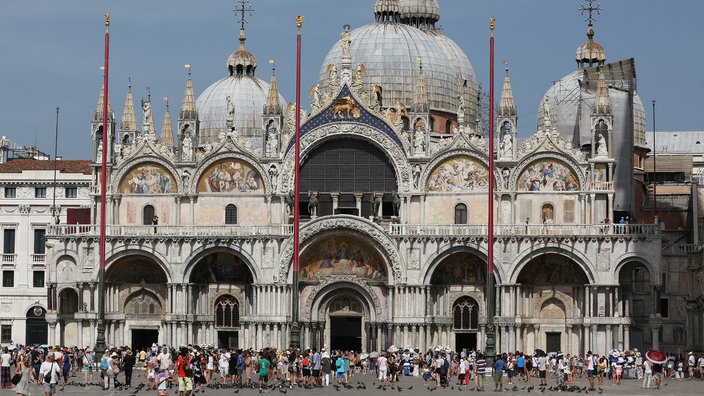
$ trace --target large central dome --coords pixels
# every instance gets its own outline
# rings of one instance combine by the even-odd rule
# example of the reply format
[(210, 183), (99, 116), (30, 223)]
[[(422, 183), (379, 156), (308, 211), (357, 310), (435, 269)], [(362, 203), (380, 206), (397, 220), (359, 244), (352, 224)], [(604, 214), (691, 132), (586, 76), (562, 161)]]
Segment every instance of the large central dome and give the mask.
[[(382, 87), (384, 106), (394, 106), (399, 103), (412, 107), (422, 62), (428, 100), (431, 111), (455, 114), (458, 108), (458, 96), (463, 95), (468, 120), (474, 120), (476, 116), (478, 86), (473, 68), (467, 56), (455, 42), (435, 29), (435, 23), (439, 18), (439, 8), (436, 0), (378, 0), (375, 6), (376, 22), (357, 28), (351, 32), (350, 55), (353, 67), (363, 63), (367, 72), (367, 81), (371, 86), (378, 85)], [(342, 46), (338, 41), (329, 51), (321, 67), (319, 85), (322, 90), (328, 87), (328, 80), (326, 73), (328, 65), (333, 64), (340, 68), (342, 63)]]

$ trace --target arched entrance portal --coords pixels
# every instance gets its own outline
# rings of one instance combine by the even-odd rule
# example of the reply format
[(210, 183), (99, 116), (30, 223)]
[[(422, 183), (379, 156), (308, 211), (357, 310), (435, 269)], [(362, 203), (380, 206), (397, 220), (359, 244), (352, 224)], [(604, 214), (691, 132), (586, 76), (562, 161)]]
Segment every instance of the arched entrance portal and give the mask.
[(48, 326), (45, 318), (46, 314), (46, 310), (39, 306), (34, 306), (27, 311), (26, 318), (26, 333), (25, 335), (26, 345), (35, 345), (46, 344), (48, 341)]
[(199, 259), (190, 274), (191, 290), (195, 301), (191, 310), (200, 319), (193, 324), (194, 333), (193, 340), (206, 339), (210, 328), (214, 330), (213, 338), (217, 341), (217, 347), (224, 348), (252, 347), (250, 345), (239, 345), (243, 339), (243, 330), (240, 319), (247, 301), (252, 301), (251, 294), (251, 288), (254, 277), (246, 262), (239, 256), (230, 251), (214, 251)]
[(123, 329), (112, 334), (107, 333), (108, 343), (118, 345), (131, 345), (133, 349), (137, 350), (150, 347), (154, 343), (165, 341), (160, 333), (162, 322), (164, 318), (168, 299), (167, 276), (161, 267), (151, 259), (141, 256), (128, 256), (117, 261), (108, 268), (105, 275), (106, 289), (106, 312), (120, 312), (124, 313), (123, 317), (117, 317), (112, 320), (106, 320), (108, 329)]
[(620, 349), (638, 348), (640, 350), (646, 350), (652, 348), (652, 332), (642, 330), (649, 328), (649, 315), (655, 312), (652, 300), (652, 288), (650, 280), (650, 272), (646, 266), (639, 262), (632, 261), (625, 264), (619, 272), (620, 299), (617, 303), (616, 310), (622, 315), (631, 319), (631, 325), (629, 329), (630, 334), (626, 333), (623, 340)]
[(517, 302), (516, 313), (522, 315), (519, 334), (526, 334), (518, 340), (515, 346), (502, 342), (502, 350), (516, 350), (529, 351), (538, 348), (549, 352), (584, 353), (585, 344), (582, 321), (585, 303), (585, 286), (589, 283), (587, 275), (578, 263), (567, 257), (556, 253), (545, 253), (532, 259), (521, 269), (516, 282), (521, 285)]
[(437, 324), (431, 325), (432, 335), (429, 345), (442, 345), (453, 346), (456, 351), (478, 349), (482, 348), (479, 322), (481, 310), (478, 301), (484, 301), (484, 291), (486, 276), (486, 261), (474, 253), (466, 251), (459, 251), (449, 255), (441, 261), (433, 271), (430, 281), (431, 289), (432, 308), (431, 312), (436, 318)]
[(345, 350), (362, 351), (362, 335), (363, 303), (354, 293), (346, 292), (331, 299), (328, 308), (328, 320), (330, 324), (330, 346), (332, 350)]

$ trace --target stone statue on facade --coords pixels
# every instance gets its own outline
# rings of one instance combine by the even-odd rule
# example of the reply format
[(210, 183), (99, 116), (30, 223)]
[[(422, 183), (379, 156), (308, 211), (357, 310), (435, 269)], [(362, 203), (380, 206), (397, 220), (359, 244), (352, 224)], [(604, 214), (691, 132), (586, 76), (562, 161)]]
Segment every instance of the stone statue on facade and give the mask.
[(546, 130), (546, 131), (544, 132), (550, 132), (547, 129), (550, 127), (551, 123), (551, 116), (549, 99), (546, 97), (544, 101), (542, 106), (543, 114), (543, 124)]
[(266, 154), (270, 157), (274, 157), (278, 155), (279, 143), (278, 129), (273, 125), (273, 121), (270, 121), (267, 127), (267, 135)]
[(268, 172), (270, 177), (272, 189), (272, 191), (276, 191), (278, 186), (278, 181), (279, 171), (275, 164), (271, 164), (268, 170)]
[(503, 135), (502, 141), (501, 144), (501, 153), (502, 157), (511, 157), (512, 155), (512, 148), (513, 144), (511, 135), (509, 131), (507, 129)]
[(96, 154), (96, 163), (102, 163), (103, 153), (103, 143), (102, 139), (100, 139), (98, 144)]
[(465, 104), (464, 97), (461, 93), (459, 96), (458, 94), (458, 107), (457, 112), (458, 120), (461, 116), (463, 118), (465, 114)]
[(234, 119), (234, 105), (230, 96), (227, 96), (226, 99), (227, 116), (226, 121), (233, 121)]
[(143, 117), (143, 126), (149, 125), (149, 120), (151, 116), (151, 101), (142, 99), (141, 102), (141, 106), (144, 114)]
[(350, 48), (352, 40), (351, 34), (349, 30), (351, 25), (346, 24), (342, 27), (344, 29), (340, 36), (340, 40), (342, 52), (342, 56), (345, 58), (350, 58)]
[(413, 180), (413, 184), (415, 188), (418, 188), (420, 180), (420, 178), (422, 170), (421, 166), (419, 164), (415, 164), (412, 169)]
[(327, 68), (326, 74), (328, 78), (328, 92), (329, 98), (334, 98), (339, 92), (341, 87), (337, 68), (334, 64), (330, 64)]
[(603, 134), (599, 134), (596, 151), (597, 155), (597, 156), (604, 157), (608, 156), (608, 149), (607, 145), (606, 140)]
[(423, 120), (418, 120), (414, 126), (414, 150), (416, 154), (424, 154), (425, 150), (425, 125)]
[(190, 133), (187, 132), (184, 137), (182, 145), (182, 160), (190, 160), (192, 159), (193, 151), (193, 144), (191, 136), (190, 138)]

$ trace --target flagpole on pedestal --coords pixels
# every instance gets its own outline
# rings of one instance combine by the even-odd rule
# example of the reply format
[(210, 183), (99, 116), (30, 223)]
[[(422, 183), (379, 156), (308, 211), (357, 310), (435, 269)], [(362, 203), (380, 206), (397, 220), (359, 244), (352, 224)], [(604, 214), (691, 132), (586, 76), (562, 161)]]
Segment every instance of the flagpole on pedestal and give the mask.
[(300, 86), (301, 60), (301, 29), (303, 22), (303, 16), (296, 16), (297, 36), (296, 73), (295, 140), (294, 190), (293, 225), (293, 251), (292, 302), (291, 323), (290, 346), (294, 348), (300, 348), (299, 306), (299, 290), (298, 286), (299, 268), (299, 238), (300, 216), (299, 210), (300, 198), (300, 184), (299, 180), (300, 174)]
[(488, 152), (489, 156), (489, 166), (488, 217), (487, 254), (488, 268), (486, 280), (486, 297), (487, 301), (486, 324), (486, 349), (485, 347), (487, 361), (493, 362), (493, 358), (496, 353), (496, 337), (494, 323), (496, 296), (494, 272), (494, 183), (494, 123), (494, 41), (494, 27), (495, 17), (490, 18), (490, 82), (489, 105), (489, 134), (488, 138), (489, 146)]
[(96, 341), (94, 349), (100, 354), (106, 348), (105, 325), (105, 295), (105, 275), (106, 215), (107, 154), (108, 146), (108, 119), (109, 103), (108, 99), (109, 55), (109, 38), (110, 14), (105, 14), (105, 38), (104, 61), (104, 79), (103, 83), (104, 87), (103, 106), (102, 149), (102, 158), (100, 180), (101, 194), (100, 217), (100, 235), (99, 256), (100, 264), (99, 268), (98, 291), (98, 312), (97, 335)]

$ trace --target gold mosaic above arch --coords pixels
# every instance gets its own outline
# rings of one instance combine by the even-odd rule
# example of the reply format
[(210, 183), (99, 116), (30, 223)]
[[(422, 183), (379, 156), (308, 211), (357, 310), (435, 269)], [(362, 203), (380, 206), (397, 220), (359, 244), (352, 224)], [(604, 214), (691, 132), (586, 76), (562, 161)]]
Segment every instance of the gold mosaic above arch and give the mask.
[(119, 190), (121, 194), (169, 194), (177, 192), (178, 187), (175, 179), (171, 172), (161, 165), (152, 162), (138, 164), (129, 170), (120, 183)]
[(475, 159), (468, 156), (455, 156), (445, 160), (436, 166), (429, 175), (426, 187), (428, 192), (455, 192), (484, 191), (488, 190), (488, 179), (489, 175), (488, 168), (485, 164)]
[(524, 169), (517, 180), (517, 189), (525, 191), (578, 191), (580, 187), (578, 178), (570, 167), (562, 161), (553, 159), (542, 159), (532, 163)]
[(202, 174), (198, 183), (197, 191), (200, 193), (243, 193), (264, 192), (264, 183), (260, 174), (246, 162), (238, 159), (228, 158), (216, 162), (209, 166)]

